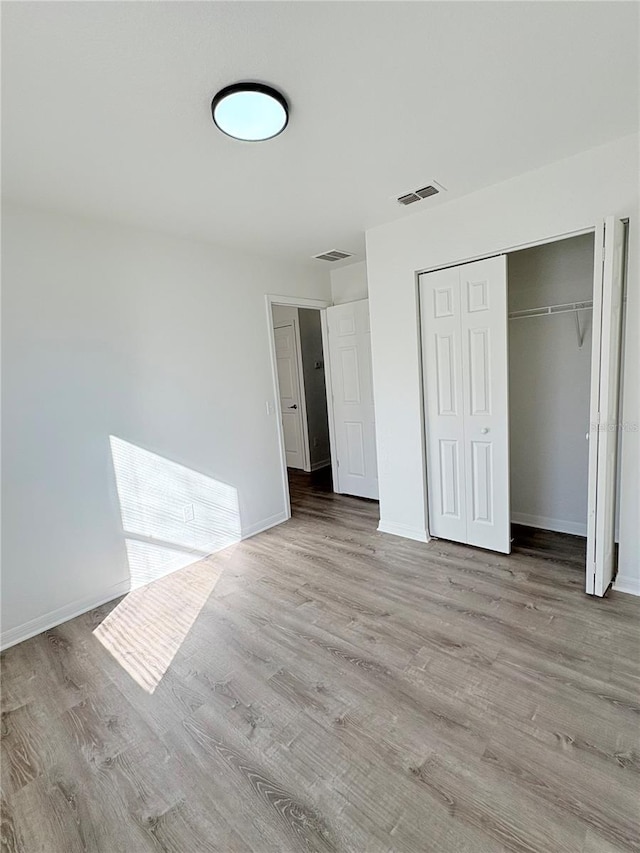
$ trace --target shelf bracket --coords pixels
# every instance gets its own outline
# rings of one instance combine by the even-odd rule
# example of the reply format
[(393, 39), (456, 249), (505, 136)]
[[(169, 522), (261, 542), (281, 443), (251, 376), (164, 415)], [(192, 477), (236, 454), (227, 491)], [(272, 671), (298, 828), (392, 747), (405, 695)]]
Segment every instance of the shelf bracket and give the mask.
[(577, 308), (574, 312), (575, 321), (578, 344), (578, 348), (582, 348), (584, 341), (585, 330), (581, 329), (579, 315), (579, 311)]

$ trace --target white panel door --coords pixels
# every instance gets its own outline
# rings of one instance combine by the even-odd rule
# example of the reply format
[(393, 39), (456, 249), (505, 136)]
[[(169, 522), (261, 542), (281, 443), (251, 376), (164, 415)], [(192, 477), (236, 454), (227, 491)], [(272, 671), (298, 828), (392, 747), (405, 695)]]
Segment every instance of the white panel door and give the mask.
[(304, 450), (300, 382), (298, 354), (294, 324), (288, 324), (274, 329), (275, 338), (276, 358), (281, 411), (287, 468), (305, 469), (306, 463)]
[(378, 485), (371, 359), (370, 333), (368, 299), (327, 308), (327, 321), (331, 378), (332, 383), (335, 450), (337, 461), (338, 482), (333, 485), (336, 492), (378, 499)]
[(424, 395), (426, 411), (429, 531), (432, 536), (463, 542), (467, 542), (467, 512), (465, 492), (465, 461), (462, 356), (459, 273), (458, 268), (450, 268), (420, 276), (420, 295), (422, 338)]
[(624, 224), (610, 216), (596, 232), (595, 257), (590, 417), (591, 429), (589, 434), (590, 444), (588, 502), (586, 593), (603, 596), (611, 583), (615, 570), (615, 510), (619, 404), (619, 380), (621, 341), (624, 263)]
[(508, 374), (507, 256), (503, 255), (459, 267), (462, 335), (463, 384), (467, 521), (467, 540), (469, 544), (506, 553), (511, 551), (510, 513)]
[(505, 553), (510, 553), (507, 307), (507, 278), (506, 255), (421, 275), (420, 283), (429, 511), (430, 534)]

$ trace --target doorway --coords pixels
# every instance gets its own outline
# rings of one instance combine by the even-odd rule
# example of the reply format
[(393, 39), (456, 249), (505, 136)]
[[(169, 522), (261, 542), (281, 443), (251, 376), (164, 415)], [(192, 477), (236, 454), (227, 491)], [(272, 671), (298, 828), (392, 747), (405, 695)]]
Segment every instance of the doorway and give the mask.
[(588, 504), (591, 361), (592, 355), (594, 235), (590, 233), (508, 254), (508, 322), (511, 524), (512, 548), (522, 553), (537, 553), (557, 562), (559, 571), (586, 566)]
[(312, 473), (331, 466), (331, 456), (321, 317), (319, 310), (274, 304), (272, 310), (280, 407), (287, 468)]
[(338, 493), (377, 501), (378, 493), (368, 300), (359, 300), (333, 306), (318, 300), (267, 295), (267, 307), (274, 386), (274, 407), (278, 420), (284, 488), (290, 516), (292, 496), (298, 505), (305, 488)]
[(587, 538), (588, 446), (593, 307), (594, 235), (580, 236), (508, 254), (510, 468), (511, 472), (511, 521), (517, 525)]
[(583, 537), (574, 553), (583, 553), (587, 592), (603, 596), (614, 577), (614, 532), (617, 425), (625, 238), (623, 223), (610, 218), (593, 230), (419, 275), (429, 522), (430, 535), (509, 554), (515, 536), (530, 547), (537, 541), (561, 536)]

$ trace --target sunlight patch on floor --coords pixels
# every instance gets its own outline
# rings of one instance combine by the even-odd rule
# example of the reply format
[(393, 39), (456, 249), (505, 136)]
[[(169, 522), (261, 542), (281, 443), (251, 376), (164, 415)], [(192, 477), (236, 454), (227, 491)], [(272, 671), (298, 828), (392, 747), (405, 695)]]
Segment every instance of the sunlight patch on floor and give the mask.
[(128, 594), (94, 631), (94, 635), (136, 682), (149, 693), (153, 693), (169, 667), (211, 594), (222, 572), (222, 566), (215, 566), (209, 561), (185, 568)]

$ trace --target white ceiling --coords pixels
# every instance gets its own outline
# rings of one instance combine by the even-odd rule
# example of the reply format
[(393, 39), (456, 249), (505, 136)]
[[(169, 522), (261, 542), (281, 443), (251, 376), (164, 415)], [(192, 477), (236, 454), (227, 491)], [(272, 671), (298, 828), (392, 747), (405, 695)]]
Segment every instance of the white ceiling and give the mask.
[[(447, 187), (446, 200), (638, 130), (638, 3), (612, 2), (274, 2), (14, 2), (2, 6), (2, 126), (4, 195), (36, 204), (119, 220), (299, 259), (334, 247), (364, 253), (364, 229), (442, 202), (439, 197), (402, 210), (390, 198), (435, 179)], [(246, 78), (279, 86), (291, 103), (291, 121), (283, 136), (263, 144), (235, 142), (218, 132), (211, 121), (210, 100), (218, 88)]]

